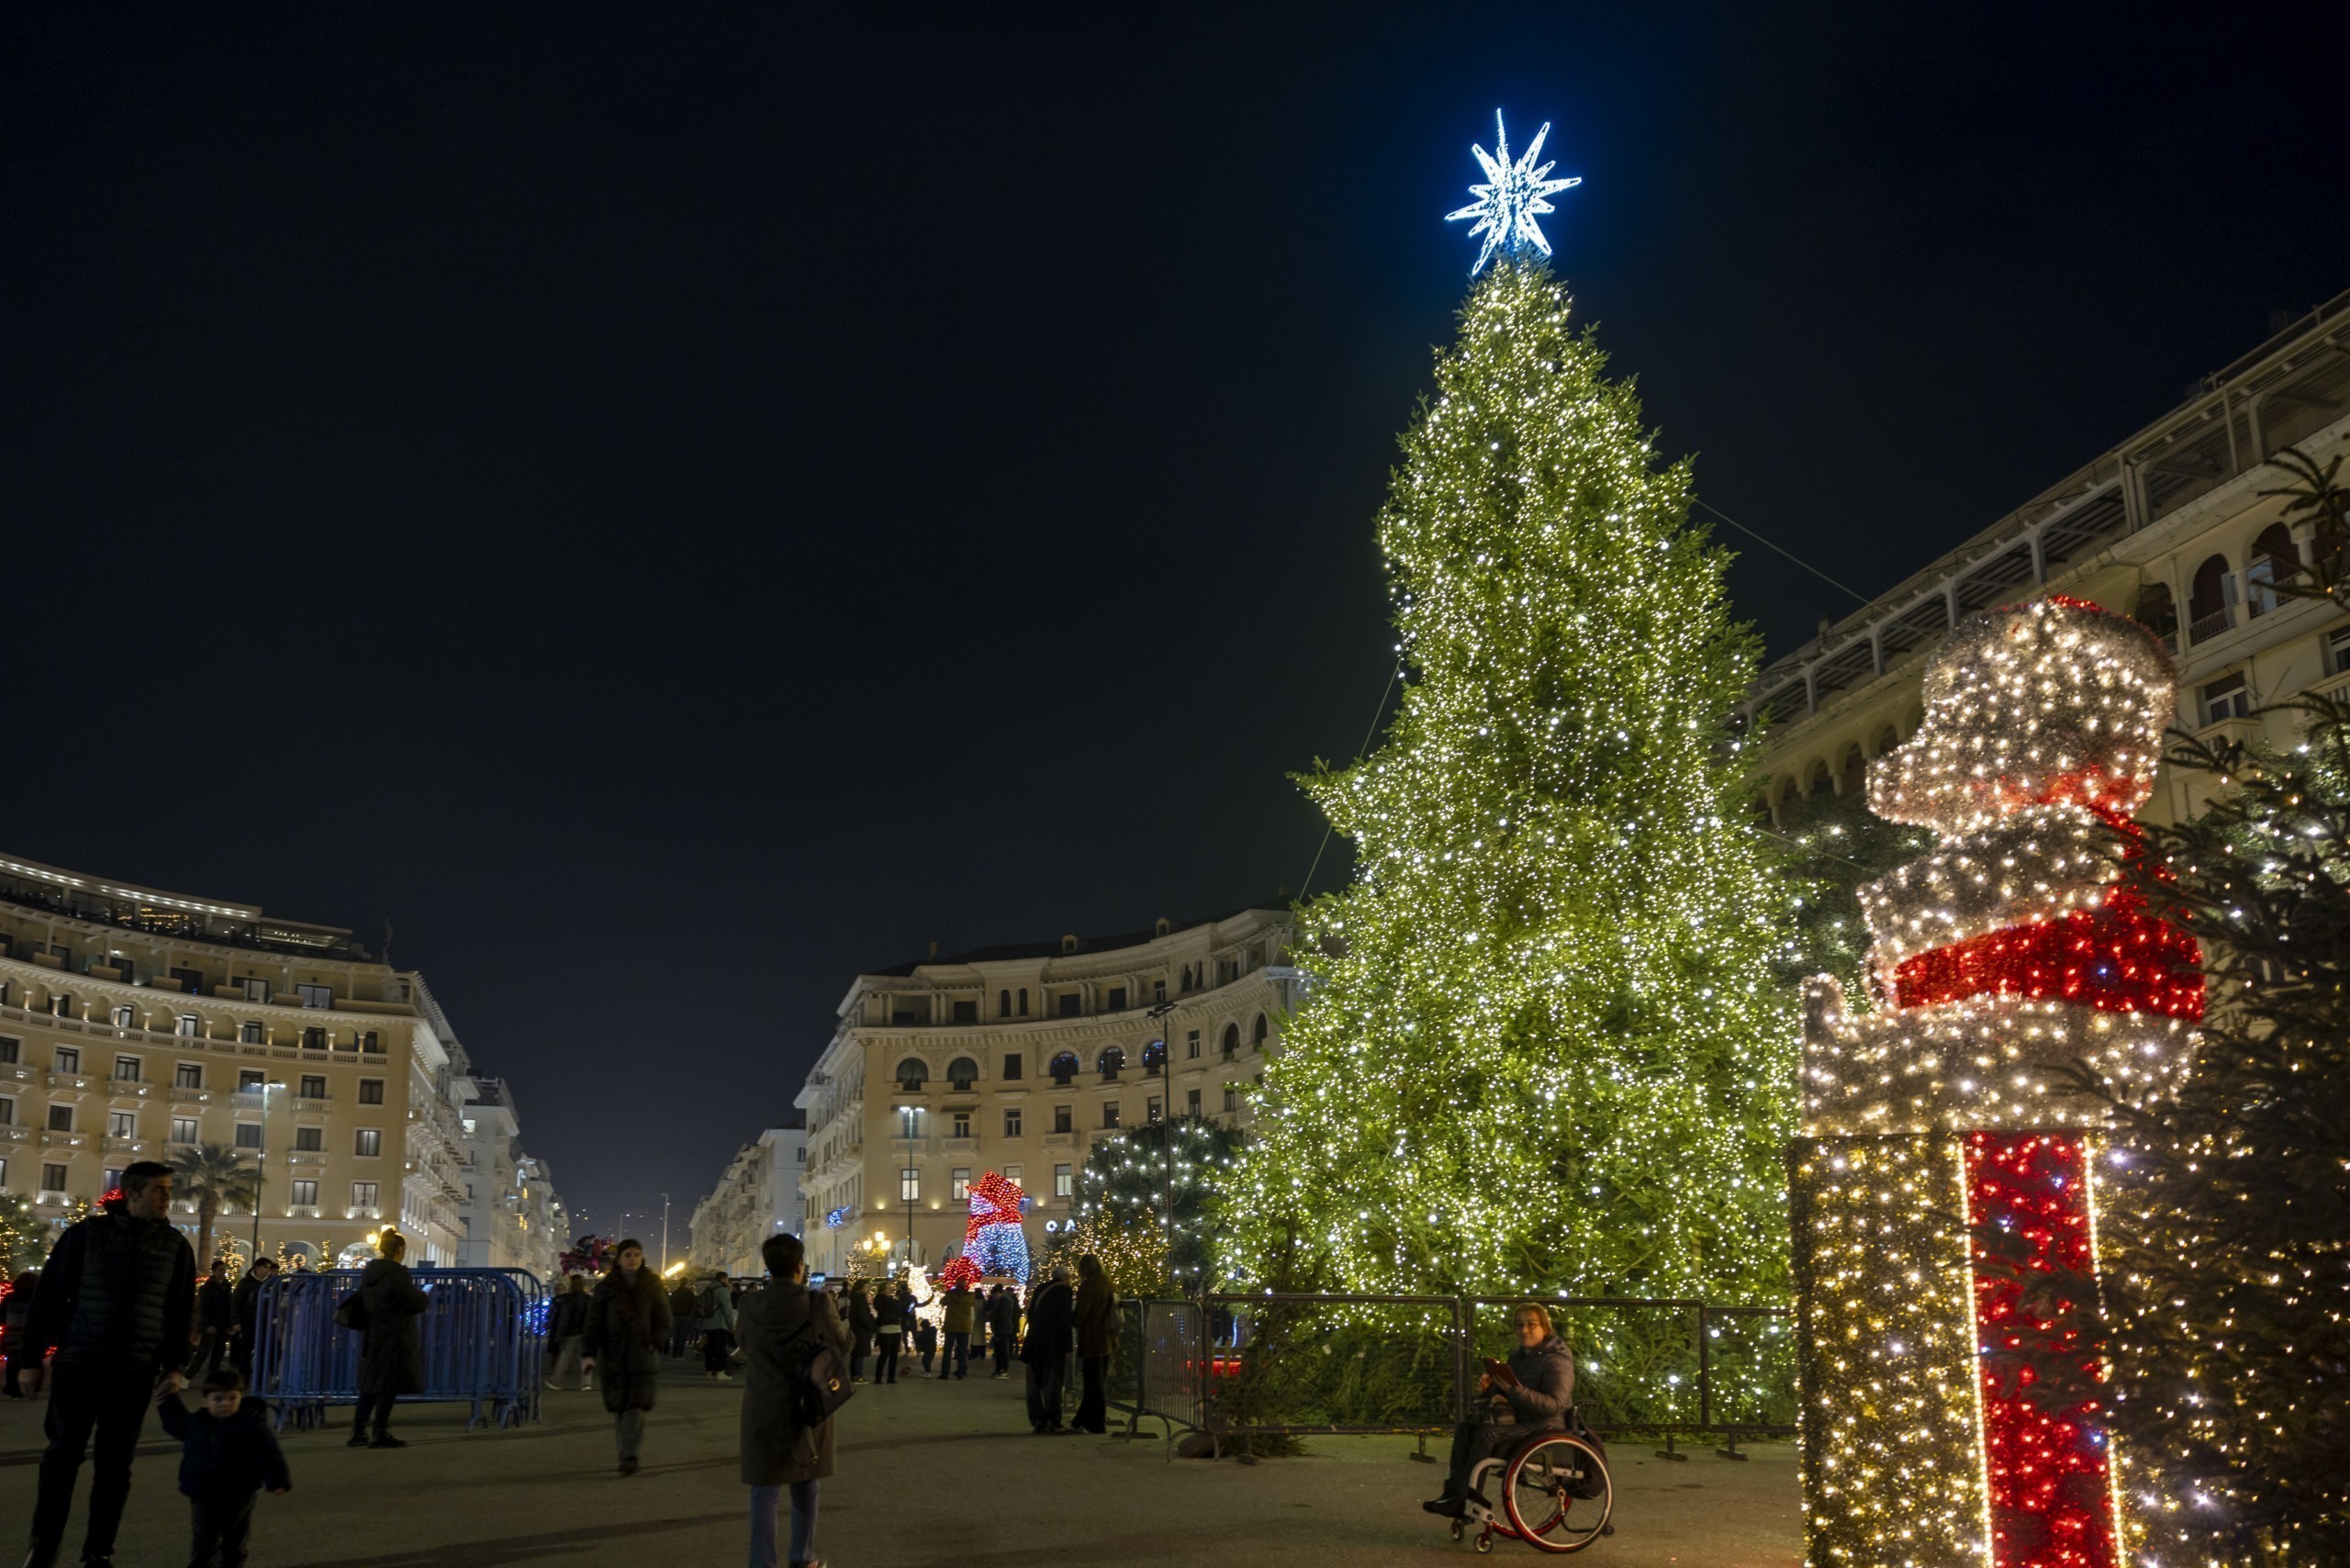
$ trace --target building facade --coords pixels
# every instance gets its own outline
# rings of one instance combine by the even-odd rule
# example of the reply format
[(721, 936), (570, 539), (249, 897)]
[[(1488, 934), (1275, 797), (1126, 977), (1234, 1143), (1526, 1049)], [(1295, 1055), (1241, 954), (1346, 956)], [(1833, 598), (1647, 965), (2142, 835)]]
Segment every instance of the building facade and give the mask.
[[(412, 1260), (446, 1266), (459, 1260), (463, 1156), (453, 1095), (464, 1052), (420, 974), (393, 970), (340, 928), (274, 919), (254, 905), (172, 893), (0, 855), (0, 1191), (28, 1196), (39, 1216), (61, 1225), (116, 1184), (126, 1165), (204, 1145), (227, 1146), (253, 1160), (260, 1173), (257, 1235), (263, 1254), (305, 1253), (315, 1266), (330, 1266), (344, 1249), (395, 1223), (410, 1237)], [(216, 1245), (253, 1246), (256, 1213), (238, 1205), (216, 1221)], [(194, 1201), (182, 1199), (179, 1223), (194, 1235)]]
[(1094, 1141), (1170, 1112), (1248, 1125), (1253, 1087), (1304, 980), (1285, 961), (1292, 928), (1286, 907), (1248, 909), (1225, 917), (1123, 935), (992, 948), (909, 963), (857, 977), (839, 1005), (836, 1031), (795, 1103), (808, 1116), (809, 1164), (802, 1194), (811, 1267), (835, 1273), (909, 1258), (932, 1267), (959, 1251), (968, 1215), (968, 1186), (990, 1170), (1019, 1182), (1030, 1197), (1031, 1251), (1070, 1218), (1075, 1175)]
[(527, 1270), (543, 1279), (553, 1279), (568, 1226), (545, 1164), (524, 1151), (512, 1091), (504, 1080), (467, 1074), (455, 1080), (456, 1124), (461, 1157), (458, 1260), (465, 1266)]
[(715, 1190), (697, 1204), (691, 1222), (689, 1261), (698, 1271), (716, 1270), (733, 1276), (756, 1278), (764, 1270), (761, 1249), (768, 1236), (801, 1233), (806, 1217), (800, 1185), (807, 1166), (808, 1135), (804, 1121), (797, 1118), (791, 1125), (770, 1128), (738, 1151)]
[[(2063, 593), (2141, 620), (2167, 643), (2182, 666), (2177, 724), (2207, 735), (2297, 744), (2293, 715), (2252, 716), (2254, 709), (2308, 692), (2350, 691), (2350, 616), (2324, 599), (2295, 598), (2276, 588), (2308, 577), (2313, 555), (2307, 522), (2286, 519), (2284, 498), (2260, 494), (2292, 482), (2270, 459), (2290, 447), (2322, 465), (2350, 449), (2350, 293), (2344, 293), (2206, 379), (2187, 401), (2019, 509), (1762, 671), (1744, 717), (1761, 725), (1760, 761), (1774, 818), (1806, 796), (1860, 794), (1868, 764), (1915, 733), (1922, 720), (1920, 680), (1926, 662), (1962, 617), (1989, 606)], [(2201, 809), (2208, 786), (2165, 768), (2143, 818), (2173, 822)]]

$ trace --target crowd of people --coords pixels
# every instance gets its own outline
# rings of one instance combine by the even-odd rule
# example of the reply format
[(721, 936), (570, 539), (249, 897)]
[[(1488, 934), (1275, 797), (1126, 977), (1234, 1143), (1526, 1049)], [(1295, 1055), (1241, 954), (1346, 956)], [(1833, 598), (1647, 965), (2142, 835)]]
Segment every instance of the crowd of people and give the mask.
[[(1036, 1278), (1024, 1302), (1012, 1284), (954, 1284), (925, 1312), (902, 1283), (811, 1285), (800, 1238), (777, 1235), (764, 1245), (765, 1279), (751, 1282), (711, 1274), (666, 1282), (633, 1238), (618, 1242), (600, 1278), (572, 1274), (548, 1305), (545, 1381), (550, 1390), (599, 1392), (612, 1418), (620, 1474), (636, 1475), (665, 1362), (698, 1355), (705, 1379), (742, 1383), (741, 1479), (751, 1490), (752, 1568), (811, 1568), (819, 1485), (834, 1469), (834, 1410), (860, 1385), (895, 1385), (901, 1376), (963, 1381), (973, 1360), (1000, 1379), (1023, 1363), (1032, 1432), (1106, 1431), (1105, 1368), (1116, 1337), (1116, 1302), (1099, 1262), (1090, 1255)], [(264, 1258), (232, 1283), (225, 1257), (199, 1282), (193, 1249), (170, 1218), (173, 1174), (167, 1166), (142, 1160), (123, 1171), (119, 1196), (62, 1233), (41, 1269), (13, 1281), (0, 1322), (9, 1393), (49, 1400), (27, 1568), (53, 1568), (62, 1551), (76, 1479), (86, 1460), (93, 1469), (81, 1562), (110, 1568), (141, 1430), (151, 1406), (183, 1449), (178, 1481), (191, 1508), (192, 1564), (237, 1568), (245, 1562), (256, 1498), (293, 1484), (264, 1404), (250, 1394), (260, 1301), (277, 1265)], [(404, 1449), (389, 1428), (396, 1403), (424, 1389), (420, 1322), (430, 1300), (405, 1263), (406, 1238), (388, 1229), (333, 1320), (360, 1338), (352, 1447)], [(1080, 1387), (1074, 1412), (1067, 1411), (1067, 1373), (1074, 1360)], [(179, 1394), (194, 1378), (201, 1403), (190, 1410)]]

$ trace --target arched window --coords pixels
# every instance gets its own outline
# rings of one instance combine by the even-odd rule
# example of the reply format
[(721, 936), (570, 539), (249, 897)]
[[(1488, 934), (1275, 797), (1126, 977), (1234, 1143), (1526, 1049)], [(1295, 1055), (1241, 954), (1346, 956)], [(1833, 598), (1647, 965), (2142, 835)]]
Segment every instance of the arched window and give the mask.
[(1074, 1053), (1064, 1051), (1054, 1056), (1048, 1067), (1048, 1073), (1059, 1086), (1066, 1087), (1070, 1083), (1080, 1070), (1080, 1062)]
[(976, 1081), (979, 1071), (977, 1062), (968, 1057), (959, 1057), (951, 1061), (947, 1069), (947, 1077), (952, 1087), (957, 1091), (968, 1091)]
[(241, 1043), (260, 1044), (265, 1041), (264, 1026), (261, 1022), (249, 1020), (241, 1023), (239, 1026), (239, 1038)]
[(1012, 1017), (1012, 991), (1006, 989), (1000, 991), (999, 1017)]
[(1240, 1032), (1237, 1024), (1228, 1024), (1222, 1034), (1222, 1054), (1228, 1058), (1237, 1056), (1240, 1042)]
[(1270, 1024), (1267, 1015), (1261, 1013), (1257, 1015), (1253, 1027), (1253, 1046), (1261, 1051), (1267, 1042), (1270, 1032)]
[(1874, 744), (1874, 756), (1882, 756), (1896, 749), (1900, 743), (1898, 732), (1893, 725), (1887, 724), (1880, 732)]
[(1833, 791), (1832, 777), (1827, 760), (1821, 759), (1814, 763), (1807, 790), (1807, 794), (1818, 794)]
[(2156, 582), (2145, 585), (2140, 591), (2132, 613), (2133, 618), (2167, 644), (2175, 644), (2177, 623), (2177, 608), (2168, 583)]
[(1838, 786), (1838, 793), (1849, 796), (1858, 795), (1862, 792), (1865, 778), (1865, 761), (1861, 748), (1856, 743), (1847, 748), (1841, 767)]
[(2300, 553), (2286, 524), (2277, 521), (2266, 528), (2255, 540), (2247, 573), (2246, 608), (2253, 616), (2274, 611), (2279, 605), (2279, 597), (2270, 585), (2292, 581), (2299, 574), (2301, 564)]
[(1029, 1010), (1029, 994), (1026, 988), (1020, 988), (1017, 992), (1017, 1014), (1021, 1016), (1027, 1016)]
[(2213, 554), (2199, 566), (2192, 580), (2189, 601), (2189, 641), (2200, 642), (2232, 628), (2235, 622), (2236, 583), (2224, 555)]
[(902, 1059), (898, 1065), (895, 1075), (901, 1090), (920, 1091), (924, 1085), (927, 1075), (926, 1064), (919, 1058), (909, 1058)]
[(1125, 1056), (1122, 1047), (1113, 1045), (1104, 1048), (1097, 1058), (1097, 1068), (1104, 1081), (1116, 1080), (1125, 1065)]
[(1152, 1040), (1144, 1046), (1141, 1058), (1142, 1065), (1146, 1072), (1155, 1076), (1163, 1070), (1166, 1058), (1166, 1048), (1164, 1040)]

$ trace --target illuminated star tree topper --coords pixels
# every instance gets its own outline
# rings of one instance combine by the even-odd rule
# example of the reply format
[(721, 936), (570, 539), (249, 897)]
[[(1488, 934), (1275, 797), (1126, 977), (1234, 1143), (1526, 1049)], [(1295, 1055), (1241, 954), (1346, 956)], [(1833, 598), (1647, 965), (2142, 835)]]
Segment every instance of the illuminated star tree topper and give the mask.
[(1552, 250), (1535, 219), (1556, 210), (1546, 197), (1581, 184), (1581, 178), (1546, 179), (1553, 162), (1536, 163), (1550, 127), (1546, 121), (1522, 156), (1512, 162), (1501, 110), (1496, 110), (1496, 151), (1489, 155), (1483, 147), (1472, 144), (1472, 152), (1484, 169), (1489, 183), (1469, 187), (1481, 199), (1447, 215), (1447, 221), (1475, 218), (1469, 236), (1485, 235), (1484, 241), (1471, 275), (1480, 274), (1496, 250), (1516, 252), (1529, 250), (1548, 258)]

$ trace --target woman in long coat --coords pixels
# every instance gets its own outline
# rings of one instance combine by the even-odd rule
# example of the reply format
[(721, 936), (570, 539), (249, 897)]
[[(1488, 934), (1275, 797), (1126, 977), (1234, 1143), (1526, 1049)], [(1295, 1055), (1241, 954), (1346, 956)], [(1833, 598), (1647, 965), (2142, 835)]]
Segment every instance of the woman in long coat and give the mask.
[(742, 1478), (752, 1489), (750, 1562), (760, 1568), (778, 1568), (777, 1527), (782, 1494), (789, 1489), (791, 1515), (787, 1563), (811, 1564), (819, 1480), (834, 1473), (834, 1422), (829, 1418), (811, 1428), (799, 1424), (792, 1390), (805, 1373), (807, 1350), (816, 1342), (846, 1353), (853, 1340), (827, 1293), (807, 1290), (804, 1246), (797, 1236), (769, 1237), (761, 1249), (770, 1279), (766, 1289), (744, 1298), (738, 1307), (737, 1330), (747, 1364), (741, 1421)]
[(642, 1242), (625, 1238), (615, 1249), (613, 1266), (593, 1292), (582, 1340), (583, 1370), (597, 1373), (605, 1406), (615, 1417), (620, 1474), (636, 1474), (645, 1413), (655, 1408), (661, 1353), (673, 1321), (668, 1296), (657, 1273), (646, 1267)]
[(406, 1442), (389, 1435), (387, 1426), (396, 1397), (424, 1391), (423, 1362), (416, 1318), (427, 1310), (430, 1302), (404, 1264), (406, 1238), (396, 1231), (386, 1231), (378, 1242), (379, 1256), (366, 1264), (359, 1279), (358, 1296), (364, 1325), (357, 1383), (358, 1400), (349, 1447), (401, 1448)]
[(1072, 1425), (1073, 1430), (1106, 1433), (1105, 1376), (1108, 1361), (1116, 1342), (1116, 1296), (1097, 1257), (1089, 1253), (1079, 1258), (1079, 1282), (1072, 1313), (1076, 1354), (1081, 1377), (1081, 1397)]

